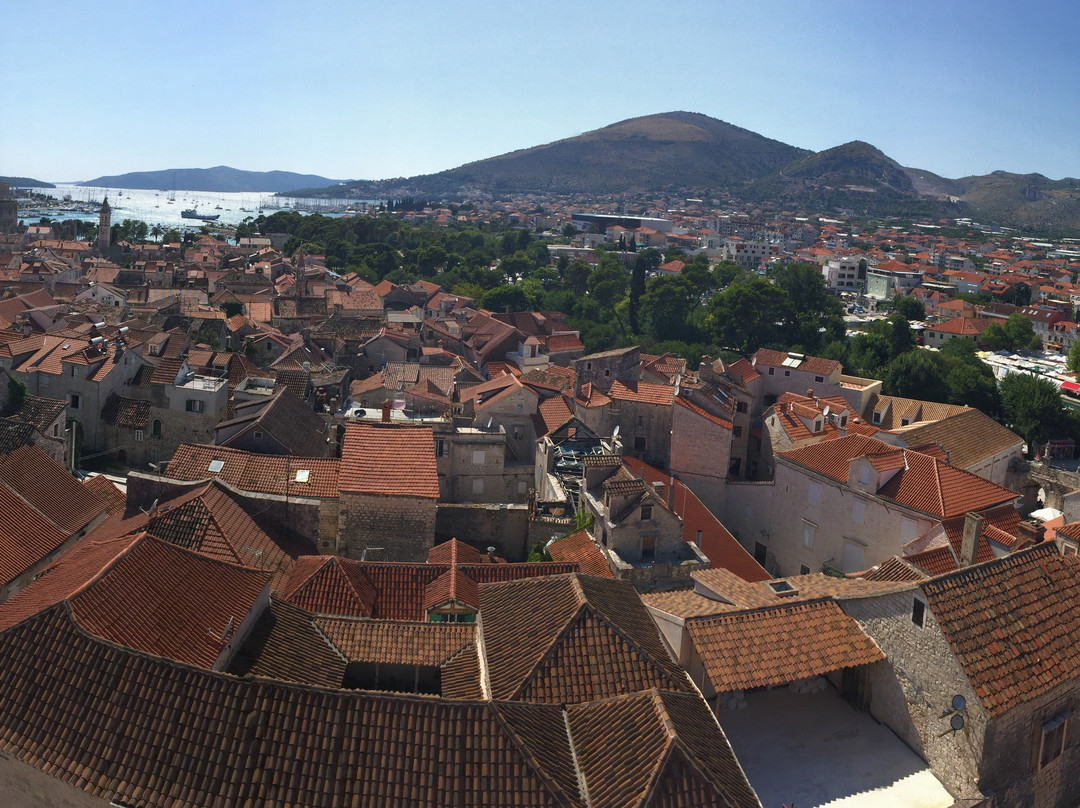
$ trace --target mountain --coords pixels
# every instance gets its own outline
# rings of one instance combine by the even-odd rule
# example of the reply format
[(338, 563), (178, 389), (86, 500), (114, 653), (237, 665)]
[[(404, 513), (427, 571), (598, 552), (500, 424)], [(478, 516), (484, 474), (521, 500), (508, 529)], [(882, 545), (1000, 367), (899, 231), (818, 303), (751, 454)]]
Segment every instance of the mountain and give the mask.
[(260, 172), (246, 171), (224, 166), (205, 169), (173, 169), (144, 172), (135, 172), (112, 176), (104, 176), (78, 183), (79, 185), (113, 188), (180, 190), (219, 192), (287, 192), (314, 186), (328, 186), (340, 181), (314, 175), (280, 171)]
[(1080, 228), (1080, 181), (1068, 178), (1056, 182), (1038, 174), (1019, 175), (1002, 172), (951, 180), (918, 168), (904, 167), (869, 143), (854, 141), (815, 153), (779, 142), (699, 113), (669, 112), (625, 120), (578, 136), (486, 159), (434, 174), (385, 180), (341, 183), (328, 188), (306, 188), (291, 195), (340, 197), (450, 199), (535, 193), (566, 194), (600, 197), (614, 194), (693, 193), (725, 194), (744, 203), (771, 204), (802, 211), (850, 211), (858, 215), (945, 218), (968, 216), (986, 223), (1019, 227)]
[(30, 178), (22, 177), (8, 177), (0, 176), (0, 182), (6, 182), (13, 188), (56, 188), (54, 184)]
[(350, 183), (321, 191), (332, 196), (452, 196), (472, 193), (507, 194), (525, 193), (590, 194), (702, 187), (725, 187), (746, 181), (784, 166), (808, 152), (698, 113), (673, 112), (630, 119), (554, 143), (523, 149), (442, 172), (405, 179)]

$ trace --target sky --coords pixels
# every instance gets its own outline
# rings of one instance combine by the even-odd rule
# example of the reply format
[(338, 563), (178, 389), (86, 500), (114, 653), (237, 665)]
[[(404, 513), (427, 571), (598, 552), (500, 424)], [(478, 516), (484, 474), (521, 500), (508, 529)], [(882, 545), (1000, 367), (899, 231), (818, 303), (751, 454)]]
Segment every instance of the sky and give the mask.
[(326, 0), (51, 1), (46, 5), (0, 0), (0, 173), (63, 183), (128, 172), (224, 165), (255, 171), (283, 170), (341, 179), (380, 179), (436, 172), (517, 149), (547, 143), (637, 116), (677, 110), (700, 112), (791, 145), (818, 151), (854, 140), (865, 140), (902, 164), (954, 178), (997, 170), (1041, 173), (1053, 179), (1080, 176), (1080, 110), (1075, 83), (1080, 76), (1080, 2), (939, 0), (837, 2), (796, 0), (653, 2), (593, 0), (526, 2)]

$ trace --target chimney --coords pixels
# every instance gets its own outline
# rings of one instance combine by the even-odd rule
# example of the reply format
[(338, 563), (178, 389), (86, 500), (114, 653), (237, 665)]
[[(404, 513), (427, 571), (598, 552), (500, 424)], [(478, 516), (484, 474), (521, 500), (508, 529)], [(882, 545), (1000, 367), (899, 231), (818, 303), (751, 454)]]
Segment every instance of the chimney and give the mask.
[(494, 563), (495, 559), (496, 548), (493, 546), (488, 546), (487, 549), (488, 561)]
[(389, 399), (385, 399), (382, 405), (382, 423), (390, 423), (391, 419), (391, 410), (392, 404)]
[(960, 568), (970, 566), (976, 562), (979, 540), (982, 534), (983, 526), (983, 516), (974, 512), (970, 512), (965, 515), (959, 561)]

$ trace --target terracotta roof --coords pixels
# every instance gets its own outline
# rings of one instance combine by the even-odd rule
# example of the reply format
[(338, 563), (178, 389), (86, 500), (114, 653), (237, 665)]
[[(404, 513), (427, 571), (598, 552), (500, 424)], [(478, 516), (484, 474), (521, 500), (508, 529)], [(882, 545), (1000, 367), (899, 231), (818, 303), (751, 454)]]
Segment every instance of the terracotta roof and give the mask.
[(922, 586), (932, 613), (986, 710), (996, 716), (1080, 676), (1080, 643), (1076, 642), (1075, 615), (1080, 605), (1080, 567), (1075, 559), (1061, 556), (1050, 543), (933, 579)]
[(346, 427), (342, 452), (339, 488), (344, 492), (416, 497), (437, 500), (439, 493), (433, 433), (431, 427), (400, 427), (395, 425), (371, 424), (350, 422)]
[(673, 615), (685, 619), (737, 611), (739, 607), (732, 604), (709, 597), (693, 589), (681, 589), (643, 593), (640, 598), (651, 609)]
[(716, 425), (720, 426), (729, 430), (732, 429), (733, 425), (730, 419), (715, 415), (707, 411), (689, 400), (682, 395), (674, 397), (674, 402), (702, 417)]
[(1018, 497), (1016, 493), (913, 449), (899, 449), (874, 438), (857, 435), (848, 436), (781, 453), (777, 456), (841, 482), (847, 482), (850, 461), (867, 455), (878, 470), (898, 470), (875, 492), (879, 496), (942, 519), (946, 519), (1008, 502)]
[[(367, 562), (327, 556), (310, 556), (297, 559), (287, 579), (281, 586), (280, 598), (315, 613), (397, 620), (422, 621), (426, 620), (425, 603), (429, 585), (449, 570), (451, 565), (440, 563)], [(458, 570), (477, 583), (513, 581), (539, 576), (559, 575), (577, 571), (576, 563), (499, 563), (457, 564)]]
[[(203, 556), (180, 549), (145, 534), (102, 543), (84, 540), (62, 556), (32, 584), (0, 607), (0, 625), (11, 625), (32, 609), (36, 611), (63, 600), (69, 601), (73, 617), (80, 626), (102, 638), (149, 653), (208, 668), (214, 665), (270, 580), (269, 574), (211, 560)], [(184, 587), (175, 586), (176, 580), (184, 580)]]
[(688, 806), (718, 808), (757, 808), (761, 806), (716, 719), (697, 695), (654, 690), (568, 707), (567, 717), (586, 790), (591, 806)]
[(126, 495), (103, 474), (97, 474), (84, 480), (83, 485), (86, 489), (93, 492), (105, 502), (108, 514), (122, 513), (126, 505)]
[(547, 545), (546, 550), (553, 561), (575, 563), (583, 574), (609, 578), (615, 578), (603, 553), (592, 539), (587, 530), (583, 529), (571, 533)]
[[(325, 808), (347, 804), (390, 805), (476, 805), (567, 806), (583, 804), (563, 713), (558, 706), (469, 702), (301, 687), (263, 680), (243, 680), (223, 674), (178, 665), (117, 647), (80, 631), (59, 607), (0, 635), (0, 692), (35, 695), (4, 699), (0, 707), (0, 751), (92, 795), (121, 804), (167, 805), (188, 808), (211, 804)], [(586, 754), (578, 765), (602, 765)], [(617, 781), (629, 779), (626, 773), (614, 772)]]
[(830, 599), (774, 606), (756, 610), (698, 618), (687, 621), (686, 627), (711, 683), (718, 693), (783, 684), (849, 667), (868, 664), (885, 659), (884, 655), (871, 638)]
[(948, 455), (949, 462), (954, 466), (964, 469), (977, 464), (987, 458), (1022, 444), (1022, 438), (976, 409), (971, 408), (931, 423), (920, 423), (897, 431), (909, 446), (928, 443), (937, 443)]
[[(790, 365), (793, 369), (821, 375), (829, 375), (842, 366), (836, 361), (807, 355), (802, 358), (797, 365)], [(789, 360), (790, 354), (785, 352), (761, 348), (753, 356), (751, 360), (756, 369), (760, 366), (771, 367), (784, 367), (784, 361)]]
[(347, 660), (327, 642), (326, 637), (316, 628), (312, 615), (300, 608), (273, 598), (268, 607), (262, 612), (244, 643), (234, 656), (229, 666), (229, 672), (237, 676), (254, 676), (329, 688), (342, 687)]
[(540, 401), (535, 418), (536, 426), (535, 432), (538, 438), (549, 434), (560, 427), (573, 417), (564, 395), (556, 395)]
[(98, 496), (84, 487), (62, 466), (35, 445), (28, 445), (19, 448), (5, 456), (0, 464), (0, 482), (69, 535), (74, 534), (86, 526), (105, 510), (105, 506)]
[(480, 586), (481, 614), (487, 668), (492, 697), (557, 704), (576, 703), (656, 687), (691, 692), (692, 686), (684, 671), (669, 657), (656, 627), (636, 592), (628, 582), (573, 574)]
[(52, 424), (66, 412), (67, 402), (63, 400), (27, 395), (18, 411), (12, 414), (11, 418), (30, 424), (40, 432), (44, 433)]
[(608, 392), (609, 397), (613, 400), (626, 400), (654, 404), (670, 406), (674, 399), (674, 387), (669, 385), (653, 384), (645, 382), (623, 382), (617, 379), (612, 384)]
[[(207, 480), (216, 477), (238, 489), (251, 492), (322, 498), (338, 498), (338, 485), (339, 459), (262, 455), (231, 448), (181, 443), (164, 471), (165, 476), (175, 479), (188, 481)], [(297, 471), (308, 471), (307, 482), (297, 481)], [(220, 470), (210, 471), (211, 463), (217, 468), (216, 461), (221, 464)]]
[(341, 654), (350, 661), (441, 667), (454, 657), (470, 648), (476, 649), (476, 624), (447, 624), (374, 620), (343, 617), (318, 616), (314, 618), (314, 624)]
[(145, 428), (148, 422), (151, 408), (151, 402), (147, 400), (124, 398), (114, 393), (109, 395), (101, 413), (101, 419), (106, 423), (121, 427), (136, 428)]

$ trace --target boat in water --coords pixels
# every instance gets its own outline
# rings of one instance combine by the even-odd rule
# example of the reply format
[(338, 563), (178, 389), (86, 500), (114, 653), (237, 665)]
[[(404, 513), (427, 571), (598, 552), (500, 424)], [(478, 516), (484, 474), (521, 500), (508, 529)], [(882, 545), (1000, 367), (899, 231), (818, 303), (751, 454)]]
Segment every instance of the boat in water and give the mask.
[(189, 209), (186, 209), (181, 212), (181, 217), (188, 219), (197, 219), (207, 221), (214, 221), (219, 218), (220, 214), (199, 214), (196, 208)]

